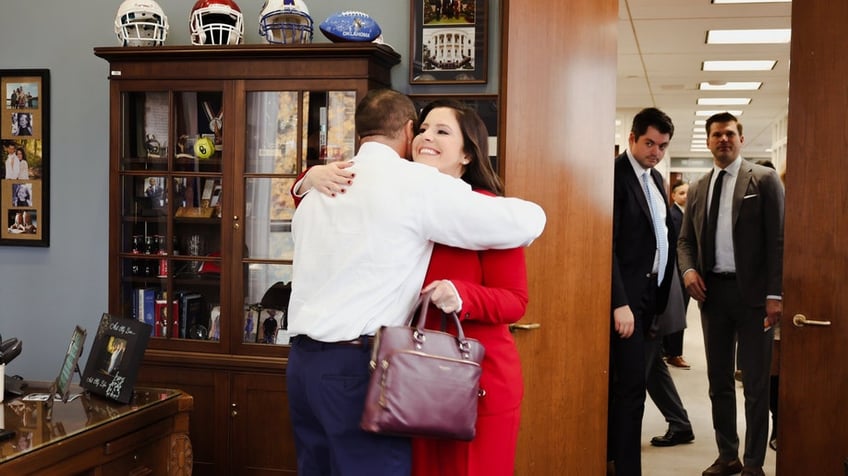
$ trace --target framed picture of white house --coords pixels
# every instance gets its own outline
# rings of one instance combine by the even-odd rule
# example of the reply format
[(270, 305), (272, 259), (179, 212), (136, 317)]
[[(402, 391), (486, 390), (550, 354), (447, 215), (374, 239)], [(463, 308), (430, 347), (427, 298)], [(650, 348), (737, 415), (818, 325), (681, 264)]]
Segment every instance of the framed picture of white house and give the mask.
[(444, 84), (487, 83), (487, 2), (483, 0), (411, 0), (410, 57), (410, 84)]

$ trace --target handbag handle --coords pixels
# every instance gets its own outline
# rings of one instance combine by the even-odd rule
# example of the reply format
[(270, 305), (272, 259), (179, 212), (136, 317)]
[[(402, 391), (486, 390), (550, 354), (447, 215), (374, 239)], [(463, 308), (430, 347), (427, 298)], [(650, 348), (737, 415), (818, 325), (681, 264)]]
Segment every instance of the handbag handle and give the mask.
[[(412, 335), (418, 349), (422, 348), (426, 340), (425, 326), (427, 311), (430, 305), (432, 291), (421, 294), (409, 318), (408, 325), (416, 328)], [(456, 327), (457, 331), (456, 339), (458, 348), (461, 354), (464, 359), (470, 359), (471, 346), (466, 338), (457, 313), (455, 312), (448, 313), (441, 311), (443, 317), (451, 317)]]

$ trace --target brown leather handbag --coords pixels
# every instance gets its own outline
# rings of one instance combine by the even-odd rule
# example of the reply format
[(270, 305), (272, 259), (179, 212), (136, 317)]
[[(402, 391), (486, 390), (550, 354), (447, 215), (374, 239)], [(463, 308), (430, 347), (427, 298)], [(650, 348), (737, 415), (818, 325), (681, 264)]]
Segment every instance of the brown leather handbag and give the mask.
[(372, 373), (370, 378), (361, 425), (362, 430), (376, 433), (403, 436), (445, 438), (470, 441), (475, 435), (478, 400), (482, 394), (479, 384), (485, 350), (477, 340), (465, 337), (458, 317), (455, 312), (450, 315), (457, 328), (457, 335), (424, 328), (430, 293), (422, 295), (406, 326), (384, 326), (376, 333), (370, 365)]

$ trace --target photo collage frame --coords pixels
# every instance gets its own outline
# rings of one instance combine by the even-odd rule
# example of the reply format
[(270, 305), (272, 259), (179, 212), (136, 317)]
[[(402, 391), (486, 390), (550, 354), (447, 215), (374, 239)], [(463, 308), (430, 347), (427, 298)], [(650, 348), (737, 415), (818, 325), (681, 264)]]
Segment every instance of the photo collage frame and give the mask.
[(49, 70), (38, 69), (34, 70), (0, 70), (0, 89), (4, 97), (0, 112), (0, 140), (2, 144), (2, 165), (0, 174), (0, 245), (35, 246), (49, 246), (49, 123)]

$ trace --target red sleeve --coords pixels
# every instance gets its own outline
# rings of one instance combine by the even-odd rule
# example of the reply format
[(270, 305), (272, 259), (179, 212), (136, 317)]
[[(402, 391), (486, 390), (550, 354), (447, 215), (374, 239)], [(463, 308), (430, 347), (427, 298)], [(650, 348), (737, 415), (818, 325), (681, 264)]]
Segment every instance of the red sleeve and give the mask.
[(304, 196), (297, 196), (294, 192), (294, 188), (297, 183), (304, 178), (308, 170), (300, 173), (293, 183), (290, 189), (290, 193), (294, 201), (295, 207), (297, 207)]
[(481, 284), (463, 280), (451, 280), (462, 298), (461, 319), (478, 321), (495, 324), (507, 324), (519, 321), (525, 314), (528, 298), (526, 264), (523, 247), (505, 250), (488, 250), (477, 253), (479, 257), (483, 279)]

